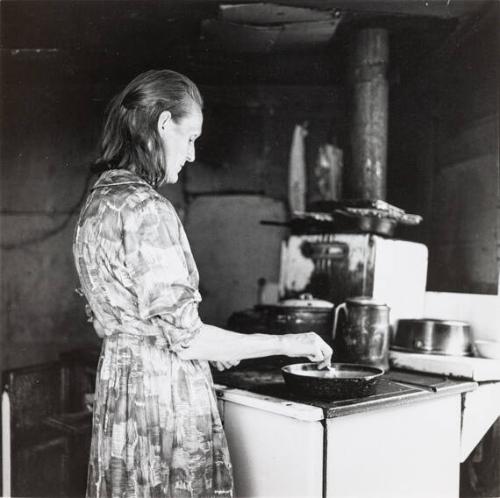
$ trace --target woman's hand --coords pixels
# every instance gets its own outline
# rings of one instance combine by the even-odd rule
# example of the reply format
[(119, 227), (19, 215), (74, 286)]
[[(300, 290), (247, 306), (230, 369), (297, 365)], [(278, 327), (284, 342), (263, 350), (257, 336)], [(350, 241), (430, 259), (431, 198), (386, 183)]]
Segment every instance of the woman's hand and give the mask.
[(287, 334), (283, 336), (285, 353), (287, 356), (294, 357), (299, 357), (303, 356), (314, 362), (318, 362), (318, 368), (325, 368), (331, 366), (332, 349), (320, 336), (313, 332), (306, 332), (308, 333), (294, 334)]
[(241, 362), (238, 360), (233, 360), (231, 361), (211, 361), (210, 364), (214, 366), (218, 371), (223, 371), (223, 370), (231, 368), (238, 365)]

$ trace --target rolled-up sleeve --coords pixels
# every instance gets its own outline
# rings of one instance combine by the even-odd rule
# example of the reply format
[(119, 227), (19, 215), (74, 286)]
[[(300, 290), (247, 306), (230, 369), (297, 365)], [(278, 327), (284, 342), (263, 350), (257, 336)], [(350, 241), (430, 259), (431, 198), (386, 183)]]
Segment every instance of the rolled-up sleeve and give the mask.
[(198, 311), (198, 305), (201, 300), (200, 292), (193, 284), (180, 239), (180, 228), (178, 219), (171, 205), (158, 199), (148, 198), (135, 206), (135, 210), (123, 219), (123, 244), (125, 256), (125, 263), (130, 280), (131, 287), (136, 296), (138, 313), (141, 320), (148, 321), (161, 330), (173, 350), (186, 346), (202, 326)]

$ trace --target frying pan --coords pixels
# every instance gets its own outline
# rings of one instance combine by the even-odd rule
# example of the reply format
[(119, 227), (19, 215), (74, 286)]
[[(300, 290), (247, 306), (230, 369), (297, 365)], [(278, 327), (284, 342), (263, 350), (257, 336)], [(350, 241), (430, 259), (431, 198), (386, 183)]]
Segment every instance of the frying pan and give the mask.
[(261, 225), (288, 226), (293, 234), (308, 234), (338, 232), (359, 233), (372, 233), (384, 236), (393, 237), (399, 221), (392, 218), (381, 216), (371, 216), (367, 215), (361, 216), (353, 215), (341, 212), (331, 216), (331, 221), (310, 219), (295, 218), (287, 222), (267, 220), (260, 221)]
[(368, 396), (373, 394), (380, 378), (385, 373), (382, 369), (370, 366), (344, 363), (333, 363), (329, 369), (319, 369), (317, 363), (300, 363), (285, 366), (281, 369), (286, 385), (291, 391), (300, 396), (336, 400)]

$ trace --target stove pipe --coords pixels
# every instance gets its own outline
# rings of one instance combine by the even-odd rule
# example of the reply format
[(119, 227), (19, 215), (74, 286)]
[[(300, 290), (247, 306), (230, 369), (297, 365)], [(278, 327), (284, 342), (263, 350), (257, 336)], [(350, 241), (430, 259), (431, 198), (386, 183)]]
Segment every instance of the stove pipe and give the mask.
[(357, 199), (386, 199), (387, 139), (388, 113), (388, 84), (386, 76), (389, 54), (388, 33), (386, 29), (372, 28), (362, 29), (357, 35), (354, 52), (352, 57), (353, 75), (353, 108), (351, 128), (352, 161), (350, 179), (350, 195)]

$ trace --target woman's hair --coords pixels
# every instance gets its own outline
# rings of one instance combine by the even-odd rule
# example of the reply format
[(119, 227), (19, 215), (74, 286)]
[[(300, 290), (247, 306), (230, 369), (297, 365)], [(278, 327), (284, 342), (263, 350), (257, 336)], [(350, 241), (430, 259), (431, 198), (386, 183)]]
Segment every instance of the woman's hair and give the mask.
[(173, 120), (177, 122), (189, 112), (194, 101), (202, 109), (203, 102), (200, 92), (194, 83), (184, 75), (170, 70), (150, 70), (136, 77), (118, 94), (110, 102), (100, 144), (100, 156), (93, 166), (95, 170), (123, 168), (132, 171), (153, 186), (159, 185), (164, 178), (166, 173), (163, 145), (157, 129), (158, 120), (162, 111), (170, 111)]

